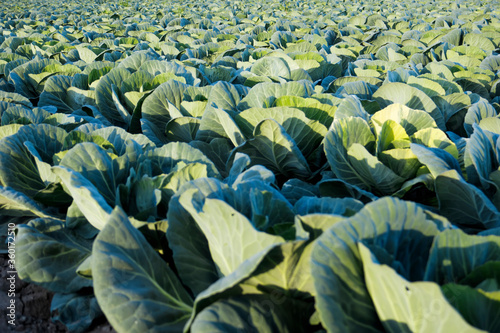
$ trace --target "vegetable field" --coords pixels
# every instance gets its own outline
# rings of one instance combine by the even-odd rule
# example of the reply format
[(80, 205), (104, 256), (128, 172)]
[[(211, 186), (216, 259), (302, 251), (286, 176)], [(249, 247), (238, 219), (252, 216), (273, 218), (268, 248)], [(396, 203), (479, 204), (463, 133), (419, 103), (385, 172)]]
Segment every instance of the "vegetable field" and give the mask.
[(498, 1), (338, 1), (239, 0), (231, 1), (82, 1), (2, 1), (0, 3), (0, 249), (5, 255), (15, 248), (15, 268), (20, 279), (55, 293), (51, 304), (52, 320), (64, 323), (71, 332), (86, 332), (94, 321), (104, 317), (118, 333), (169, 332), (493, 332), (500, 332), (500, 8)]

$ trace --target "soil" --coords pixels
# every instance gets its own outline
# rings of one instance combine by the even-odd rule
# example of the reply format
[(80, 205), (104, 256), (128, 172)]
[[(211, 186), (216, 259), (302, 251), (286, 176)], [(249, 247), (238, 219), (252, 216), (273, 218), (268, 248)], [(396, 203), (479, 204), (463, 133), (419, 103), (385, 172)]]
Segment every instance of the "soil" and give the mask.
[[(15, 297), (16, 315), (15, 326), (8, 324), (7, 309), (11, 299), (8, 294), (10, 286), (10, 281), (6, 279), (10, 276), (7, 260), (7, 254), (0, 254), (0, 332), (19, 332), (42, 333), (64, 333), (69, 332), (64, 324), (58, 321), (54, 323), (51, 318), (50, 307), (53, 293), (37, 285), (27, 283), (23, 281), (15, 274)], [(96, 322), (89, 328), (88, 333), (117, 333), (104, 318), (101, 322)]]

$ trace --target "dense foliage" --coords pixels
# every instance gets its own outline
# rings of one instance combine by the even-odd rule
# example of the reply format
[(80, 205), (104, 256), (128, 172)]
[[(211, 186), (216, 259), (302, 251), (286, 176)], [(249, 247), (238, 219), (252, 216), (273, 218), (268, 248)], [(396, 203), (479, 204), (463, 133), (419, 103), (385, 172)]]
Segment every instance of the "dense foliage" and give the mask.
[(48, 1), (1, 2), (0, 7), (0, 236), (5, 237), (8, 223), (17, 223), (17, 268), (20, 278), (56, 292), (51, 308), (72, 332), (83, 332), (103, 314), (118, 332), (397, 332), (500, 332), (500, 14), (498, 1), (268, 1)]

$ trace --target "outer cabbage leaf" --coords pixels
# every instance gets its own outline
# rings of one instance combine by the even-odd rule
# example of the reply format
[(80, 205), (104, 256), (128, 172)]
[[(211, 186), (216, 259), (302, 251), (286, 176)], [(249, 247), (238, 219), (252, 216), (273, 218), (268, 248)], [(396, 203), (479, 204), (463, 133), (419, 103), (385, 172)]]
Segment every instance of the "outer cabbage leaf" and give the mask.
[[(353, 143), (347, 152), (347, 157), (351, 166), (360, 177), (366, 187), (372, 191), (376, 190), (387, 195), (393, 193), (399, 189), (406, 179), (400, 176), (374, 156), (362, 145), (357, 143)], [(404, 164), (411, 167), (409, 171), (406, 170), (401, 173), (408, 174), (414, 174), (413, 170), (415, 167), (410, 165), (412, 161), (406, 161), (410, 156), (401, 155), (396, 157), (406, 157)]]
[(222, 81), (217, 81), (212, 87), (208, 96), (207, 104), (209, 108), (215, 104), (217, 108), (222, 109), (226, 111), (237, 111), (237, 106), (241, 99), (241, 92), (236, 86), (226, 82)]
[(254, 138), (248, 140), (242, 145), (236, 148), (233, 153), (239, 152), (247, 154), (251, 159), (253, 165), (261, 164), (275, 173), (300, 178), (307, 178), (311, 176), (311, 171), (305, 158), (293, 140), (277, 122), (271, 119), (262, 120), (255, 128), (254, 133)]
[(363, 203), (353, 198), (332, 198), (324, 197), (320, 198), (312, 197), (303, 197), (296, 202), (294, 206), (294, 210), (297, 215), (320, 214), (325, 214), (344, 215), (348, 216), (356, 213), (363, 207)]
[(114, 206), (116, 199), (116, 189), (119, 183), (124, 182), (126, 179), (118, 179), (118, 174), (117, 165), (114, 165), (112, 158), (106, 151), (94, 143), (88, 142), (78, 144), (66, 153), (58, 165), (74, 170), (79, 173), (94, 185), (109, 205)]
[(452, 222), (463, 228), (472, 232), (476, 232), (500, 226), (500, 212), (486, 196), (485, 194), (476, 187), (464, 181), (460, 174), (455, 170), (450, 170), (439, 175), (435, 181), (436, 193), (439, 203), (440, 213), (445, 216)]
[(311, 82), (304, 80), (300, 81), (294, 82), (289, 82), (281, 84), (275, 83), (262, 83), (255, 85), (241, 101), (238, 105), (238, 110), (244, 110), (253, 107), (270, 107), (277, 98), (284, 96), (291, 96), (308, 97), (312, 94), (313, 90)]
[[(324, 147), (327, 158), (333, 172), (342, 180), (352, 185), (371, 191), (377, 191), (384, 194), (391, 194), (398, 190), (406, 179), (397, 174), (371, 154), (369, 150), (374, 150), (373, 147), (375, 139), (368, 124), (362, 118), (356, 117), (351, 117), (333, 121), (331, 129), (325, 137)], [(391, 160), (388, 155), (387, 160)]]
[(338, 119), (352, 117), (359, 117), (363, 119), (368, 122), (370, 119), (370, 115), (365, 110), (360, 100), (357, 96), (346, 96), (338, 106), (337, 110), (335, 114), (335, 118)]
[(416, 109), (423, 110), (430, 114), (435, 121), (438, 127), (443, 130), (446, 130), (445, 121), (442, 111), (438, 109), (435, 103), (425, 93), (418, 89), (402, 83), (389, 83), (384, 85), (373, 94), (373, 98), (377, 101), (382, 108), (394, 103), (398, 103), (403, 104), (412, 109)]
[(62, 183), (67, 189), (78, 207), (88, 221), (96, 228), (100, 230), (103, 228), (113, 208), (107, 203), (105, 199), (99, 192), (95, 186), (81, 174), (63, 166), (53, 166), (53, 172), (60, 177)]
[(307, 322), (310, 305), (303, 302), (284, 299), (283, 303), (277, 306), (272, 295), (246, 295), (242, 296), (237, 296), (222, 300), (215, 303), (204, 309), (196, 318), (193, 323), (192, 330), (195, 332), (224, 332), (247, 331), (249, 330), (269, 333), (274, 332), (307, 332), (312, 328), (303, 325)]
[(14, 134), (18, 132), (21, 127), (25, 125), (19, 124), (11, 124), (9, 125), (0, 126), (0, 140), (6, 137)]
[(170, 141), (176, 141), (189, 143), (194, 140), (200, 127), (200, 121), (198, 118), (188, 117), (178, 117), (170, 120), (167, 124), (165, 131), (166, 138)]
[(390, 198), (383, 198), (365, 206), (359, 213), (334, 225), (323, 233), (316, 241), (313, 249), (311, 263), (314, 282), (316, 290), (316, 304), (323, 326), (330, 332), (379, 332), (383, 330), (373, 303), (366, 288), (361, 259), (357, 243), (362, 241), (375, 253), (379, 261), (392, 267), (399, 273), (411, 281), (423, 279), (426, 260), (434, 238), (443, 227), (428, 217), (423, 210), (413, 203)]
[(283, 107), (273, 107), (271, 108), (251, 108), (239, 113), (235, 118), (236, 123), (237, 123), (246, 137), (251, 137), (255, 129), (259, 123), (266, 119), (272, 119), (280, 124), (286, 132), (294, 141), (300, 150), (306, 157), (312, 153), (317, 148), (324, 137), (327, 131), (326, 127), (317, 121), (311, 120), (301, 111), (295, 108)]
[(461, 169), (458, 160), (446, 151), (438, 148), (431, 148), (418, 144), (412, 143), (411, 148), (412, 152), (416, 155), (420, 163), (426, 166), (434, 177), (437, 177), (441, 174), (450, 170), (454, 170), (461, 175)]
[(135, 72), (145, 63), (149, 61), (157, 59), (159, 55), (151, 49), (147, 49), (149, 50), (136, 51), (131, 55), (127, 57), (117, 65), (118, 68), (123, 68), (131, 72)]
[(261, 172), (255, 173), (255, 169), (259, 166), (255, 166), (240, 175), (244, 176), (235, 181), (232, 186), (234, 192), (235, 208), (241, 213), (248, 217), (256, 229), (279, 235), (281, 234), (273, 228), (279, 228), (280, 225), (291, 224), (294, 220), (293, 207), (280, 192), (266, 182), (266, 169), (260, 170)]
[(328, 159), (330, 166), (337, 177), (348, 183), (363, 188), (367, 188), (358, 172), (351, 166), (347, 156), (347, 151), (355, 142), (367, 146), (374, 145), (375, 138), (367, 122), (361, 118), (358, 117), (352, 118), (337, 119), (332, 123), (332, 127), (325, 137), (324, 145), (325, 153)]
[[(297, 324), (303, 328), (308, 327), (308, 321), (313, 311), (312, 306), (302, 307), (298, 301), (310, 301), (314, 292), (309, 263), (311, 244), (303, 241), (295, 241), (277, 245), (263, 251), (247, 260), (233, 273), (219, 280), (198, 296), (195, 303), (195, 309), (192, 319), (196, 318), (195, 322), (199, 323), (197, 315), (200, 311), (220, 300), (225, 300), (229, 297), (245, 294), (245, 297), (252, 297), (248, 294), (261, 295), (265, 297), (271, 296), (275, 305), (282, 307), (292, 303), (304, 310), (301, 316), (295, 316), (298, 320)], [(290, 311), (295, 312), (291, 307)]]
[(500, 292), (498, 291), (487, 292), (479, 288), (474, 289), (468, 286), (464, 286), (455, 284), (447, 284), (442, 287), (442, 290), (451, 305), (457, 309), (457, 310), (468, 323), (476, 327), (484, 330), (488, 332), (497, 332), (500, 328), (500, 321), (498, 318), (498, 314), (500, 310)]
[(98, 302), (109, 321), (118, 332), (136, 332), (173, 330), (180, 331), (191, 314), (193, 301), (171, 269), (152, 248), (141, 233), (133, 227), (126, 215), (120, 208), (115, 208), (106, 222), (106, 227), (98, 234), (93, 247), (92, 270), (94, 285), (94, 289)]
[(46, 163), (52, 164), (52, 156), (61, 150), (65, 139), (68, 135), (63, 129), (46, 124), (30, 125), (22, 127), (15, 135), (6, 137), (0, 141), (0, 159), (3, 161), (0, 164), (0, 183), (24, 194), (31, 198), (35, 196), (39, 190), (43, 190), (46, 186), (42, 179), (35, 160), (29, 150), (23, 143), (27, 141), (31, 142), (39, 155), (40, 160)]
[(107, 127), (101, 128), (91, 131), (91, 136), (97, 136), (101, 137), (111, 143), (116, 152), (119, 156), (123, 155), (127, 150), (127, 146), (129, 143), (129, 141), (134, 141), (142, 147), (145, 148), (150, 147), (154, 147), (154, 144), (149, 138), (142, 134), (132, 134), (128, 132), (121, 128), (113, 126), (109, 126)]
[(181, 103), (183, 99), (184, 93), (187, 87), (185, 84), (175, 80), (169, 80), (158, 87), (144, 100), (141, 111), (143, 118), (151, 122), (162, 131), (164, 131), (165, 127), (170, 120), (182, 116), (192, 116), (188, 114), (183, 114), (179, 111), (181, 107)]
[(460, 230), (448, 230), (437, 236), (430, 252), (425, 274), (425, 281), (433, 281), (441, 285), (448, 283), (457, 283), (463, 280), (476, 269), (489, 262), (500, 261), (500, 241), (499, 237), (493, 235), (489, 236), (476, 236), (466, 234)]
[(454, 115), (459, 111), (468, 106), (471, 105), (471, 100), (469, 96), (463, 93), (454, 93), (444, 96), (434, 96), (432, 99), (444, 114), (445, 120), (447, 122)]
[(76, 110), (81, 108), (84, 105), (96, 105), (94, 91), (79, 89), (71, 86), (73, 78), (69, 76), (56, 75), (49, 78), (45, 84), (44, 90), (40, 96), (38, 104), (39, 107), (46, 106), (55, 106), (59, 112), (67, 113), (71, 113)]
[(267, 56), (269, 57), (264, 57), (260, 59), (253, 64), (251, 68), (251, 73), (262, 76), (275, 77), (280, 77), (288, 80), (291, 79), (291, 72), (289, 67), (287, 63), (284, 59), (277, 57), (273, 57)]
[(337, 107), (329, 104), (323, 103), (315, 99), (311, 98), (306, 98), (295, 96), (283, 96), (275, 100), (274, 106), (278, 107), (283, 106), (292, 107), (303, 111), (307, 118), (312, 120), (316, 120), (328, 128), (332, 122), (337, 109)]
[(295, 178), (291, 178), (283, 184), (281, 189), (281, 193), (291, 204), (295, 204), (297, 201), (303, 197), (307, 197), (308, 196), (312, 197), (316, 196), (320, 196), (319, 187), (315, 185), (309, 183)]
[(65, 324), (66, 327), (73, 332), (78, 333), (87, 331), (95, 319), (101, 317), (103, 314), (94, 295), (90, 294), (83, 295), (75, 293), (68, 294), (56, 293), (52, 299), (50, 311), (53, 313), (57, 311), (57, 315), (53, 317), (54, 321), (60, 321)]
[(187, 164), (192, 163), (199, 163), (207, 165), (208, 177), (219, 177), (219, 174), (215, 165), (199, 150), (183, 142), (171, 142), (159, 148), (149, 150), (144, 153), (143, 157), (149, 159), (155, 167), (162, 171), (161, 173), (167, 174), (176, 168), (177, 164), (182, 162)]
[(45, 217), (51, 217), (50, 213), (45, 211), (44, 207), (39, 205), (37, 202), (31, 199), (22, 193), (15, 191), (10, 188), (6, 187), (0, 187), (0, 216), (4, 216)]
[(181, 195), (179, 201), (184, 208), (190, 213), (207, 239), (212, 257), (221, 276), (227, 276), (237, 269), (237, 267), (247, 259), (273, 245), (283, 242), (283, 238), (257, 231), (250, 221), (243, 215), (223, 201), (216, 199), (205, 199), (204, 203), (194, 200), (193, 196), (194, 192), (188, 191)]
[(181, 194), (191, 189), (197, 189), (202, 196), (210, 198), (224, 198), (229, 196), (230, 191), (228, 186), (212, 178), (201, 178), (183, 185), (172, 198), (169, 203), (169, 208), (167, 217), (169, 224), (166, 235), (173, 253), (173, 258), (179, 275), (183, 283), (196, 295), (206, 289), (219, 278), (219, 276), (211, 256), (207, 240), (194, 219), (184, 208), (179, 201)]
[(413, 136), (414, 133), (425, 128), (433, 128), (437, 127), (436, 123), (432, 117), (424, 111), (412, 109), (404, 105), (398, 103), (394, 103), (375, 113), (371, 118), (373, 126), (376, 132), (379, 133), (383, 124), (388, 120), (392, 120), (401, 125), (405, 129), (407, 136)]
[(81, 237), (65, 227), (63, 222), (51, 219), (35, 219), (24, 225), (19, 225), (16, 244), (18, 252), (16, 258), (16, 268), (21, 279), (34, 283), (55, 292), (73, 292), (92, 285), (92, 281), (81, 277), (76, 272), (77, 268), (91, 253), (92, 241)]
[(493, 106), (483, 99), (469, 107), (465, 116), (464, 121), (464, 127), (469, 136), (473, 134), (473, 124), (475, 123), (479, 124), (479, 122), (483, 119), (491, 117), (497, 117), (497, 112)]
[(95, 88), (96, 94), (96, 104), (103, 116), (115, 126), (122, 127), (126, 125), (125, 120), (117, 109), (113, 99), (113, 85), (118, 87), (131, 75), (129, 71), (124, 68), (115, 68), (99, 80)]
[(359, 242), (359, 251), (363, 264), (363, 269), (365, 276), (366, 286), (374, 303), (378, 315), (387, 332), (404, 332), (408, 333), (419, 332), (447, 332), (451, 329), (455, 332), (484, 332), (470, 326), (447, 301), (437, 284), (426, 282), (409, 282), (400, 276), (388, 266), (380, 264), (367, 247)]
[(16, 93), (18, 93), (28, 98), (33, 99), (37, 98), (43, 90), (43, 82), (55, 73), (44, 72), (44, 68), (50, 65), (60, 65), (60, 63), (53, 59), (40, 59), (38, 57), (26, 63), (16, 67), (10, 71), (9, 76), (10, 80), (12, 80), (14, 84)]
[(240, 145), (245, 141), (245, 137), (229, 114), (225, 111), (216, 107), (212, 107), (205, 111), (201, 120), (199, 129), (196, 135), (196, 140), (199, 140), (209, 142), (216, 138), (225, 138), (230, 140), (232, 144), (236, 147)]
[[(496, 134), (484, 130), (479, 126), (473, 124), (474, 131), (469, 139), (465, 148), (464, 157), (465, 155), (464, 164), (469, 178), (469, 182), (479, 185), (479, 183), (483, 189), (487, 190), (492, 186), (498, 189), (498, 186), (490, 179), (491, 173), (498, 169), (499, 164), (496, 152), (497, 141), (500, 136)], [(479, 182), (475, 182), (471, 174), (479, 176)]]
[(197, 332), (224, 332), (247, 331), (256, 331), (268, 333), (277, 332), (308, 332), (311, 328), (304, 324), (308, 319), (307, 315), (311, 307), (309, 303), (291, 300), (283, 298), (283, 303), (277, 306), (272, 295), (246, 295), (242, 296), (236, 296), (216, 302), (200, 312), (192, 324), (192, 331)]
[(226, 165), (231, 153), (232, 145), (228, 140), (221, 138), (217, 138), (208, 143), (204, 142), (195, 140), (188, 143), (193, 147), (201, 151), (207, 157), (212, 161), (217, 168), (221, 176), (226, 177), (227, 175)]

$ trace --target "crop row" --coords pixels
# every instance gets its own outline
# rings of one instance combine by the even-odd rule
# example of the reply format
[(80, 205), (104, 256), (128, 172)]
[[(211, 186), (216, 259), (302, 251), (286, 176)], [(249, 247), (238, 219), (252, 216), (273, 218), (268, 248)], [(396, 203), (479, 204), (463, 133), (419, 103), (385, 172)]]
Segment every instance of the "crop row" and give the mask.
[(83, 332), (103, 314), (118, 332), (249, 332), (498, 332), (500, 304), (500, 18), (496, 2), (302, 1), (151, 2), (101, 1), (89, 3), (53, 0), (0, 5), (0, 240), (4, 240), (10, 223), (17, 224), (16, 267), (20, 277), (56, 293), (50, 310), (73, 332)]

